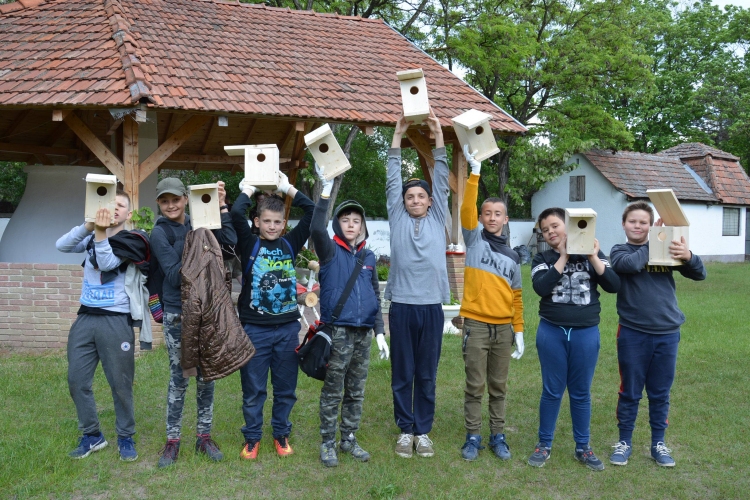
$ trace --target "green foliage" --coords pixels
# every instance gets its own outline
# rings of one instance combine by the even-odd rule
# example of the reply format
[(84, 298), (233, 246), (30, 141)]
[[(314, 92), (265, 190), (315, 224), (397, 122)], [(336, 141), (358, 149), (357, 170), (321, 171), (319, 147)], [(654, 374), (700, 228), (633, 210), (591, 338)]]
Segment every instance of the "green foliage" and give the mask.
[(23, 170), (25, 163), (11, 162), (0, 162), (0, 201), (6, 201), (11, 203), (12, 205), (17, 206), (25, 190), (27, 175)]
[(131, 220), (134, 228), (142, 230), (150, 234), (154, 226), (156, 217), (152, 209), (145, 205), (133, 213)]
[(380, 281), (387, 281), (389, 276), (390, 266), (385, 264), (377, 264), (376, 266), (376, 270), (379, 282)]
[(307, 248), (303, 248), (297, 255), (295, 263), (295, 267), (305, 268), (306, 269), (309, 262), (318, 260), (318, 258), (314, 251)]

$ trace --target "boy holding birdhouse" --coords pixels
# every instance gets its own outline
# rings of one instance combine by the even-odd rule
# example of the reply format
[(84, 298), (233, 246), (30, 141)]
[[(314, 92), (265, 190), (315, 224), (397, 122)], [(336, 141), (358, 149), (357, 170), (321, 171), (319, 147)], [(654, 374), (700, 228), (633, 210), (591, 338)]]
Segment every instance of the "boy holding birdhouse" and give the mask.
[[(625, 466), (632, 452), (632, 436), (644, 385), (648, 396), (651, 431), (651, 456), (659, 466), (673, 467), (675, 462), (664, 441), (665, 432), (668, 425), (669, 396), (675, 374), (680, 331), (685, 318), (677, 303), (675, 282), (673, 276), (675, 270), (687, 278), (698, 281), (706, 279), (706, 272), (700, 257), (690, 251), (684, 237), (670, 243), (669, 250), (672, 257), (682, 262), (680, 266), (649, 265), (649, 229), (654, 219), (653, 209), (646, 202), (636, 202), (627, 206), (622, 217), (622, 224), (628, 243), (613, 246), (610, 257), (612, 267), (620, 277), (621, 287), (617, 297), (617, 310), (619, 317), (617, 340), (618, 362), (621, 380), (617, 411), (619, 438), (610, 457), (610, 464)], [(662, 226), (660, 218), (654, 225)]]

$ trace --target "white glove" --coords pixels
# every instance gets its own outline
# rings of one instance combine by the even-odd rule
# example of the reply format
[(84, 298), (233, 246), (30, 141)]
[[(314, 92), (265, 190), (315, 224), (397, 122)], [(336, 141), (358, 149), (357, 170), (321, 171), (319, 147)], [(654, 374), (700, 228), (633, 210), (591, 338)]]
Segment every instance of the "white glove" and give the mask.
[(286, 195), (290, 188), (292, 187), (287, 176), (283, 172), (279, 171), (278, 181), (276, 193), (282, 193)]
[(315, 162), (315, 170), (318, 177), (322, 185), (322, 189), (321, 196), (325, 198), (329, 198), (334, 184), (334, 180), (327, 180), (324, 176), (323, 169)]
[(388, 345), (386, 342), (384, 334), (376, 334), (376, 340), (380, 353), (380, 359), (389, 359), (390, 354)]
[(516, 348), (510, 356), (514, 359), (520, 359), (524, 352), (525, 347), (523, 337), (523, 332), (515, 332), (515, 342)]
[(479, 151), (474, 151), (473, 153), (469, 153), (469, 147), (467, 143), (463, 147), (463, 152), (466, 159), (471, 169), (471, 173), (476, 175), (480, 175), (481, 167), (481, 162), (475, 160), (474, 155)]
[(240, 182), (239, 184), (239, 188), (241, 192), (245, 193), (248, 197), (252, 197), (254, 194), (256, 190), (256, 188), (250, 184), (248, 180), (243, 178)]

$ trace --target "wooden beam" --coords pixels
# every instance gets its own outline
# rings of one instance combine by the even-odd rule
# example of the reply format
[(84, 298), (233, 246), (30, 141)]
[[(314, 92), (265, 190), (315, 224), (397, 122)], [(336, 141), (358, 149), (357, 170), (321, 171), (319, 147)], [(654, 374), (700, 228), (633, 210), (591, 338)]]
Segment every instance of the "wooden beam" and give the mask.
[(277, 146), (280, 152), (283, 151), (287, 143), (292, 140), (296, 132), (296, 125), (293, 121), (288, 129), (286, 134), (281, 142), (277, 143)]
[(139, 156), (139, 132), (138, 123), (129, 115), (125, 117), (123, 124), (123, 164), (125, 173), (122, 180), (125, 192), (130, 196), (132, 210), (137, 211), (139, 207), (139, 189), (140, 181)]
[(306, 122), (302, 121), (299, 121), (295, 122), (295, 130), (298, 132), (305, 131), (306, 127)]
[[(201, 148), (201, 154), (204, 155), (207, 153), (210, 143), (210, 141), (214, 131), (218, 125), (218, 117), (213, 117), (211, 120), (211, 124), (208, 128), (203, 141)], [(193, 169), (196, 174), (198, 171), (199, 163), (196, 163)]]
[(457, 186), (457, 190), (453, 193), (451, 207), (451, 215), (452, 225), (450, 235), (451, 243), (464, 245), (463, 235), (461, 230), (460, 207), (463, 202), (468, 171), (467, 162), (460, 148), (454, 146), (452, 156), (452, 170), (458, 181)]
[(61, 122), (63, 121), (65, 116), (71, 112), (68, 110), (53, 110), (52, 115), (52, 121), (55, 122)]
[(368, 136), (370, 136), (374, 134), (374, 126), (366, 125), (360, 125), (362, 124), (358, 125), (358, 126), (363, 133)]
[(119, 160), (75, 113), (71, 112), (66, 114), (63, 119), (76, 135), (88, 148), (104, 165), (109, 171), (119, 179), (123, 179), (125, 174), (124, 166)]
[(159, 141), (159, 143), (163, 143), (169, 137), (173, 134), (173, 126), (175, 114), (169, 112), (166, 125), (163, 131), (162, 136)]
[(119, 119), (114, 121), (107, 132), (108, 137), (109, 136), (113, 135), (120, 126), (123, 123), (124, 119)]
[(35, 153), (34, 155), (37, 161), (42, 164), (45, 165), (54, 165), (54, 162), (47, 155), (40, 153)]
[[(419, 154), (423, 155), (430, 171), (434, 168), (434, 159), (432, 153), (432, 146), (425, 136), (417, 130), (412, 128), (409, 128), (406, 133), (410, 141)], [(457, 189), (457, 183), (455, 174), (453, 172), (449, 172), (449, 183), (450, 189), (455, 193)]]
[(242, 144), (242, 145), (246, 145), (250, 143), (251, 142), (249, 142), (253, 133), (258, 122), (258, 119), (252, 119), (248, 128), (248, 131)]
[[(305, 146), (304, 137), (307, 125), (301, 130), (297, 129), (297, 134), (290, 161), (291, 165), (289, 171), (288, 177), (291, 185), (295, 185), (300, 167), (300, 159), (304, 154), (304, 150)], [(287, 195), (285, 202), (285, 219), (288, 219), (293, 199)], [(308, 125), (311, 129), (313, 124), (312, 123)], [(305, 122), (296, 122), (300, 124)]]
[(51, 147), (55, 145), (65, 134), (71, 132), (70, 128), (64, 123), (60, 123), (56, 125), (53, 131), (43, 139), (41, 143)]
[(211, 117), (207, 115), (194, 115), (171, 136), (165, 141), (145, 160), (140, 165), (140, 178), (144, 179), (153, 172), (168, 158), (191, 136), (201, 128)]
[(15, 135), (21, 125), (30, 114), (31, 110), (21, 110), (17, 115), (11, 124), (2, 132), (1, 136), (4, 138)]
[(244, 165), (244, 156), (231, 156), (209, 155), (185, 154), (173, 154), (164, 161), (167, 162), (171, 162), (211, 164), (234, 165), (238, 164), (240, 165)]
[(0, 152), (20, 153), (39, 154), (43, 154), (53, 156), (65, 156), (65, 157), (78, 155), (81, 151), (71, 148), (65, 148), (40, 146), (29, 144), (0, 143)]
[(419, 151), (417, 151), (417, 154), (420, 165), (424, 179), (432, 187), (432, 178), (433, 166), (430, 165), (424, 155)]

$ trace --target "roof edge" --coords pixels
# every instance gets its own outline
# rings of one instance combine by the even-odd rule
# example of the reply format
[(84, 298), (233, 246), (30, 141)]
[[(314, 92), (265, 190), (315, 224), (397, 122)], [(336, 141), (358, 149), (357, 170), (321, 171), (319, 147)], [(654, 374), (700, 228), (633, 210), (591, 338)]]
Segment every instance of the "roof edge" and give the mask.
[(151, 103), (156, 103), (151, 93), (151, 86), (146, 80), (142, 65), (138, 56), (138, 45), (130, 31), (130, 24), (123, 15), (123, 10), (119, 0), (104, 0), (103, 6), (112, 30), (112, 38), (115, 42), (120, 55), (123, 69), (125, 73), (126, 84), (131, 96), (131, 102), (138, 103), (145, 100)]
[(0, 14), (4, 14), (14, 12), (21, 10), (35, 7), (41, 4), (46, 2), (46, 0), (18, 0), (11, 3), (0, 5)]

